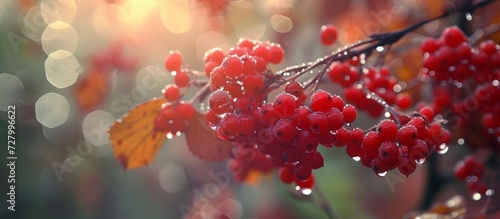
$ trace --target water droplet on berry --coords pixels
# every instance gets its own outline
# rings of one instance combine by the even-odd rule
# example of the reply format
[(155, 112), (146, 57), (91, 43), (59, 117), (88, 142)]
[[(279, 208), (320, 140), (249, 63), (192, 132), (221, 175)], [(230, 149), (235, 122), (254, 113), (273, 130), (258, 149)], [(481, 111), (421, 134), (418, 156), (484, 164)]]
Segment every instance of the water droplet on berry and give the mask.
[(303, 188), (305, 189), (301, 189), (300, 191), (302, 194), (307, 196), (312, 194), (312, 189), (308, 188)]
[(384, 115), (387, 119), (388, 118), (390, 117), (390, 113), (389, 112), (385, 112)]
[(386, 176), (388, 172), (386, 171), (382, 172), (376, 174), (380, 177), (385, 177)]
[(463, 138), (459, 138), (457, 141), (457, 142), (459, 145), (463, 145), (464, 143), (464, 139)]
[(371, 99), (371, 95), (369, 94), (367, 94), (366, 97), (367, 99)]
[(384, 47), (380, 46), (379, 45), (376, 49), (377, 52), (382, 52), (384, 49)]
[(424, 158), (420, 158), (422, 159), (416, 159), (415, 162), (417, 165), (423, 165), (425, 163), (426, 159)]
[(394, 84), (393, 91), (397, 93), (398, 93), (402, 90), (402, 86), (398, 84), (396, 84), (395, 86)]
[(469, 21), (473, 20), (472, 19), (472, 15), (470, 13), (466, 13), (465, 18)]
[(176, 136), (180, 136), (182, 133), (179, 131), (177, 131), (175, 135)]
[(479, 193), (475, 193), (472, 195), (472, 199), (476, 201), (480, 200), (481, 198), (481, 194)]
[(170, 133), (167, 133), (166, 137), (168, 138), (166, 139), (172, 139), (173, 137), (172, 133), (168, 132)]
[(203, 111), (205, 110), (205, 104), (203, 103), (201, 103), (199, 109)]
[(493, 86), (498, 86), (499, 85), (499, 81), (497, 80), (493, 80), (492, 83)]
[(444, 144), (439, 145), (438, 150), (439, 148), (438, 153), (439, 154), (444, 154), (448, 152), (449, 148), (447, 144), (443, 143)]
[(494, 192), (494, 190), (492, 189), (488, 189), (485, 193), (486, 196), (493, 196)]
[(352, 157), (353, 160), (358, 162), (359, 161), (362, 159), (358, 156), (354, 156), (356, 157)]

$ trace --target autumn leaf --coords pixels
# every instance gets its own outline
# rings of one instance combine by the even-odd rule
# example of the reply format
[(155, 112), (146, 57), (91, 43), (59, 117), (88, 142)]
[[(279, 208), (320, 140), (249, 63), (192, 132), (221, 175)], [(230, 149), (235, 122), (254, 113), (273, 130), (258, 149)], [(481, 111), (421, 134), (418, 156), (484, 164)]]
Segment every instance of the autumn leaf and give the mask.
[(163, 143), (166, 137), (165, 133), (156, 133), (154, 129), (154, 119), (161, 109), (162, 104), (163, 104), (167, 101), (163, 98), (158, 98), (139, 105), (133, 109), (121, 119), (117, 120), (111, 127), (109, 131), (111, 142), (115, 157), (120, 163), (124, 169), (130, 169), (144, 166), (150, 163), (154, 158), (158, 150)]
[(185, 135), (189, 150), (195, 155), (201, 159), (209, 161), (220, 161), (230, 157), (232, 150), (232, 144), (229, 142), (225, 142), (220, 140), (215, 137), (215, 132), (207, 126), (205, 119), (205, 115), (198, 112), (196, 112), (193, 118), (189, 122)]
[(75, 99), (78, 106), (81, 111), (86, 112), (91, 110), (95, 108), (101, 104), (109, 91), (109, 75), (105, 73), (103, 69), (99, 68), (92, 68), (88, 73), (84, 74), (82, 78), (79, 79), (75, 86)]

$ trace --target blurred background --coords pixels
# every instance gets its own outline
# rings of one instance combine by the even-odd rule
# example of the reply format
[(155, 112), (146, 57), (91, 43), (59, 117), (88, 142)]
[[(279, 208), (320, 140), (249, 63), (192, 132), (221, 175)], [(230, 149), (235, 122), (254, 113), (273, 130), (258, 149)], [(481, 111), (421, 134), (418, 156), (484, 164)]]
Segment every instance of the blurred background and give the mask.
[[(190, 153), (182, 137), (166, 141), (150, 166), (124, 171), (114, 158), (107, 132), (112, 123), (138, 104), (162, 95), (161, 90), (174, 80), (163, 67), (164, 56), (171, 50), (179, 50), (190, 68), (202, 70), (204, 52), (216, 46), (226, 51), (242, 37), (280, 43), (286, 52), (285, 62), (278, 66), (272, 66), (273, 70), (310, 61), (329, 53), (336, 48), (365, 38), (370, 34), (398, 29), (418, 20), (437, 15), (453, 2), (429, 0), (376, 1), (372, 0), (341, 1), (331, 0), (105, 0), (0, 0), (0, 118), (2, 143), (7, 137), (7, 105), (16, 103), (16, 213), (8, 212), (6, 201), (0, 200), (0, 218), (241, 218), (277, 219), (282, 218), (326, 218), (325, 214), (310, 202), (296, 198), (287, 185), (282, 184), (274, 173), (260, 176), (257, 180), (242, 184), (233, 179), (224, 162), (208, 163), (200, 160)], [(419, 209), (426, 181), (426, 167), (421, 167), (408, 178), (392, 171), (384, 178), (377, 177), (372, 171), (353, 161), (345, 153), (343, 147), (322, 151), (326, 158), (325, 167), (315, 172), (317, 182), (326, 198), (343, 218), (401, 218), (404, 214)], [(318, 33), (321, 26), (328, 23), (335, 24), (339, 31), (338, 43), (332, 48), (320, 46)], [(6, 197), (8, 186), (5, 179), (7, 175), (6, 147), (1, 149), (2, 161), (0, 188), (0, 197)], [(443, 27), (453, 21), (445, 19), (425, 26), (423, 36), (438, 36)], [(450, 151), (439, 166), (450, 171), (454, 162), (466, 152), (459, 149)], [(444, 189), (437, 197), (445, 200), (455, 194), (466, 194), (464, 184)], [(418, 72), (413, 69), (404, 69), (398, 72), (402, 78), (413, 78)], [(374, 124), (364, 114), (359, 125), (366, 128)], [(322, 85), (333, 91), (341, 89), (332, 85)], [(394, 63), (403, 63), (409, 60), (396, 59)]]

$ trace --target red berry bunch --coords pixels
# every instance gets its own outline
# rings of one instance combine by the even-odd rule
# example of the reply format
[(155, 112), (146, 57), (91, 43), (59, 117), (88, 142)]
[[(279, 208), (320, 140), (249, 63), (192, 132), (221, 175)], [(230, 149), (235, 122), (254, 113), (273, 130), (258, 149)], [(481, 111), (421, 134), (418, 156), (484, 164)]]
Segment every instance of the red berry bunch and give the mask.
[(185, 90), (189, 87), (192, 73), (191, 73), (186, 70), (181, 70), (182, 60), (181, 53), (172, 51), (167, 56), (165, 59), (165, 67), (174, 77), (174, 84), (167, 85), (163, 90), (163, 96), (167, 101), (167, 105), (166, 103), (156, 117), (154, 123), (155, 132), (168, 133), (173, 136), (186, 131), (189, 121), (194, 117), (195, 109), (191, 103), (181, 101)]
[(444, 149), (444, 145), (448, 144), (450, 140), (450, 134), (447, 130), (442, 128), (440, 124), (432, 121), (433, 118), (428, 119), (431, 115), (426, 112), (422, 112), (428, 115), (415, 114), (411, 116), (399, 116), (400, 126), (392, 119), (386, 119), (381, 121), (371, 130), (366, 133), (356, 129), (351, 131), (351, 141), (347, 145), (346, 151), (349, 156), (356, 160), (360, 160), (362, 164), (373, 169), (378, 175), (383, 176), (388, 171), (397, 168), (403, 174), (408, 176), (415, 171), (417, 164), (422, 164), (428, 156), (435, 151), (439, 151)]
[(491, 77), (492, 73), (498, 73), (500, 66), (500, 55), (499, 46), (492, 41), (486, 41), (480, 44), (479, 48), (471, 48), (464, 33), (457, 26), (453, 26), (445, 29), (440, 39), (428, 39), (422, 44), (421, 49), (424, 54), (424, 73), (430, 76), (435, 80), (448, 82), (453, 81), (461, 82), (468, 78), (474, 77), (477, 80), (486, 80)]
[[(354, 78), (358, 80), (356, 76), (351, 76), (360, 71), (354, 66), (349, 67), (344, 63), (342, 64), (334, 64), (329, 74), (332, 81), (337, 82), (339, 81), (338, 77), (343, 78), (344, 82), (340, 82), (343, 86), (347, 87), (344, 92), (345, 97), (347, 101), (353, 104), (360, 109), (367, 110), (370, 115), (374, 117), (380, 116), (384, 111), (384, 104), (375, 98), (370, 93), (372, 92), (383, 100), (386, 104), (398, 106), (401, 109), (408, 109), (411, 105), (412, 101), (411, 97), (405, 94), (397, 94), (394, 90), (394, 86), (399, 82), (398, 79), (392, 76), (388, 68), (384, 67), (378, 68), (365, 68), (359, 83), (355, 84), (352, 82), (347, 82), (346, 78)], [(348, 75), (345, 73), (349, 71)]]
[(274, 166), (268, 158), (264, 154), (260, 153), (257, 149), (253, 148), (245, 148), (240, 146), (233, 152), (234, 158), (229, 160), (227, 164), (229, 169), (233, 175), (236, 180), (240, 182), (248, 180), (248, 177), (251, 177), (252, 171), (259, 172), (268, 172), (273, 170)]
[[(439, 39), (428, 39), (422, 44), (421, 49), (424, 54), (424, 68), (423, 72), (436, 82), (433, 88), (433, 101), (431, 106), (436, 113), (449, 113), (445, 110), (451, 109), (451, 118), (455, 119), (451, 121), (459, 127), (468, 127), (473, 123), (474, 113), (482, 118), (482, 125), (487, 133), (491, 134), (492, 139), (500, 137), (500, 93), (499, 83), (500, 61), (500, 46), (491, 40), (481, 42), (477, 48), (472, 46), (467, 42), (467, 38), (463, 32), (456, 26), (445, 28), (442, 35)], [(471, 92), (462, 87), (466, 85), (473, 88)]]
[(485, 182), (480, 181), (484, 173), (484, 165), (476, 160), (470, 155), (465, 157), (462, 161), (460, 161), (456, 164), (454, 169), (455, 177), (459, 180), (466, 181), (468, 185), (468, 190), (470, 194), (478, 193), (484, 196), (488, 188)]

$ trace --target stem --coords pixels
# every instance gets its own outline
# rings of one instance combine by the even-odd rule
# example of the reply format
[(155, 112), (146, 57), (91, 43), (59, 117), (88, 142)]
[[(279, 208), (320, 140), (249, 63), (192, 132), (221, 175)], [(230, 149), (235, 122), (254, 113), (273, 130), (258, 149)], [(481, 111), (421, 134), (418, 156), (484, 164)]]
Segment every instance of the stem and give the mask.
[(330, 219), (340, 219), (340, 217), (331, 204), (329, 203), (324, 194), (317, 183), (315, 183), (314, 188), (316, 189), (316, 193), (314, 193), (318, 195), (319, 202), (318, 204), (319, 206), (318, 207), (323, 210), (328, 217)]

